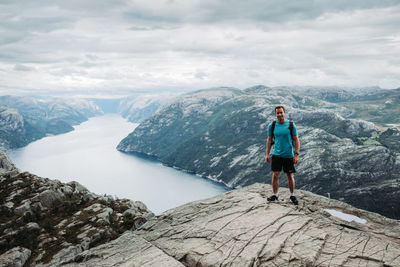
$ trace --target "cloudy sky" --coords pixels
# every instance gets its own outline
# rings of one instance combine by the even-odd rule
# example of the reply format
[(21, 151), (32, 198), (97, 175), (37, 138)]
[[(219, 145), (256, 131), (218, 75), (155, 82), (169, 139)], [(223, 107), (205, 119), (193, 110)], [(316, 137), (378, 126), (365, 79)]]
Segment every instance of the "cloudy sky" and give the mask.
[(55, 0), (0, 0), (0, 94), (32, 92), (83, 92), (91, 94), (110, 92), (117, 92), (156, 90), (188, 90), (221, 86), (244, 88), (259, 84), (270, 86), (288, 85), (335, 86), (359, 87), (370, 86), (379, 86), (383, 88), (400, 88), (400, 1), (370, 0), (325, 0), (302, 0), (290, 1), (268, 0), (78, 0), (59, 1)]

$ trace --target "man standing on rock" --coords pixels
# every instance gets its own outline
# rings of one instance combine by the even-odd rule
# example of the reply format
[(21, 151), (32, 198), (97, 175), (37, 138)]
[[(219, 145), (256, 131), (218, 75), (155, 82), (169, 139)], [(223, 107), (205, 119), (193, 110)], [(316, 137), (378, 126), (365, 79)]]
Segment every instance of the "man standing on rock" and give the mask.
[[(277, 120), (268, 125), (268, 133), (266, 157), (266, 162), (271, 164), (271, 169), (273, 173), (272, 180), (273, 195), (267, 198), (268, 201), (278, 201), (279, 176), (282, 168), (287, 177), (290, 194), (290, 200), (296, 205), (298, 205), (298, 201), (294, 195), (295, 182), (294, 177), (295, 170), (294, 165), (298, 163), (299, 157), (300, 143), (297, 134), (297, 130), (295, 124), (291, 121), (285, 120), (285, 109), (282, 105), (275, 107), (275, 113)], [(274, 143), (274, 148), (271, 159), (270, 157), (271, 147)], [(294, 142), (295, 153), (293, 151), (292, 139)]]

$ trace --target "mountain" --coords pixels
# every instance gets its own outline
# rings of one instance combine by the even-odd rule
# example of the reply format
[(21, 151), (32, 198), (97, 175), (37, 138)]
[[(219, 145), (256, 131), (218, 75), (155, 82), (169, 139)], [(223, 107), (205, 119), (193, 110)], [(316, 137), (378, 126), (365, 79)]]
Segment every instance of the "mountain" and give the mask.
[(378, 214), (360, 210), (342, 202), (300, 190), (296, 191), (300, 203), (297, 207), (290, 202), (287, 188), (281, 189), (280, 202), (268, 203), (266, 199), (272, 192), (269, 185), (255, 184), (210, 198), (185, 204), (155, 216), (140, 202), (93, 194), (77, 182), (66, 183), (38, 177), (29, 173), (20, 173), (0, 150), (0, 210), (0, 266), (269, 266), (273, 265), (312, 266), (400, 266), (400, 221), (386, 218)]
[(77, 182), (63, 183), (59, 181), (39, 177), (29, 173), (20, 173), (10, 161), (4, 153), (0, 151), (0, 214), (0, 266), (34, 266), (51, 262), (50, 266), (58, 265), (57, 262), (74, 258), (77, 254), (92, 247), (105, 243), (118, 237), (125, 231), (129, 229), (136, 229), (154, 215), (142, 202), (125, 199), (116, 199), (107, 195), (101, 196), (90, 192)]
[(0, 148), (3, 149), (14, 148), (23, 146), (33, 141), (43, 137), (44, 133), (39, 129), (33, 126), (25, 120), (18, 110), (1, 106), (0, 107)]
[[(243, 187), (257, 182), (269, 183), (271, 179), (270, 167), (265, 161), (267, 125), (275, 119), (274, 106), (282, 103), (287, 109), (288, 119), (294, 120), (298, 130), (301, 144), (301, 156), (296, 175), (296, 187), (344, 201), (360, 208), (380, 213), (391, 218), (400, 218), (400, 188), (398, 182), (400, 178), (400, 167), (397, 150), (392, 144), (399, 138), (396, 134), (383, 132), (372, 122), (352, 117), (353, 111), (347, 102), (341, 103), (331, 102), (315, 97), (298, 93), (287, 88), (275, 89), (263, 86), (256, 86), (245, 90), (230, 88), (220, 88), (198, 91), (183, 95), (170, 104), (165, 106), (153, 116), (142, 122), (133, 132), (120, 142), (117, 149), (124, 152), (145, 155), (156, 158), (165, 164), (221, 182), (231, 187)], [(282, 176), (279, 185), (286, 186), (288, 181)]]
[(161, 106), (169, 101), (173, 96), (169, 94), (168, 95), (160, 94), (154, 95), (156, 94), (141, 94), (132, 96), (121, 99), (119, 104), (118, 111), (122, 116), (132, 122), (140, 122), (149, 117), (159, 110)]
[(119, 98), (89, 98), (86, 100), (91, 101), (101, 108), (101, 110), (105, 113), (118, 113), (118, 110), (120, 105), (121, 99)]
[(343, 103), (343, 105), (351, 109), (353, 113), (348, 117), (355, 118), (361, 118), (375, 123), (378, 125), (384, 126), (388, 124), (398, 124), (400, 115), (400, 88), (396, 89), (390, 90), (382, 90), (371, 93), (360, 95), (354, 98), (354, 100)]
[(72, 126), (87, 120), (90, 117), (102, 114), (102, 110), (92, 102), (84, 100), (72, 98), (61, 98), (39, 99), (29, 97), (7, 96), (0, 96), (0, 148), (5, 149), (10, 149), (24, 146), (31, 142), (50, 134), (58, 134), (68, 132), (73, 130)]

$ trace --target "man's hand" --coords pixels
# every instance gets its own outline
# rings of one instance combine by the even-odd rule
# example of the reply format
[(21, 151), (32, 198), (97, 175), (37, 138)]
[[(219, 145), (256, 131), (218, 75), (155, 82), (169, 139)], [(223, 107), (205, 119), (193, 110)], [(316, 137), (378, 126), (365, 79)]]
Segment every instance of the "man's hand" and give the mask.
[(295, 154), (293, 161), (295, 165), (296, 164), (297, 164), (299, 159), (299, 155)]
[(267, 157), (265, 159), (267, 163), (270, 163), (270, 155), (269, 154), (265, 156)]

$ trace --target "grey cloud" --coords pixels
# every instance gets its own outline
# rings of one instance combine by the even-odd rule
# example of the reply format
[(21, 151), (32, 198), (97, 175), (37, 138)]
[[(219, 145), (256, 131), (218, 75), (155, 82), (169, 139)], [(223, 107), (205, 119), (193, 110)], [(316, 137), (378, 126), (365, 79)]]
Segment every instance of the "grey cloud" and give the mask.
[(45, 56), (37, 51), (34, 47), (27, 46), (27, 48), (21, 47), (15, 47), (4, 49), (0, 49), (0, 61), (4, 62), (25, 64), (32, 63), (41, 64), (58, 63), (66, 60), (65, 57), (61, 58), (51, 55)]
[[(397, 78), (393, 74), (399, 74), (397, 57), (399, 44), (398, 26), (400, 22), (400, 1), (356, 0), (352, 1), (302, 0), (291, 1), (263, 0), (236, 1), (230, 0), (178, 0), (174, 1), (158, 0), (145, 1), (141, 0), (76, 0), (62, 1), (46, 0), (24, 1), (0, 0), (0, 60), (6, 70), (2, 76), (2, 86), (19, 86), (19, 74), (11, 70), (21, 70), (40, 64), (35, 73), (26, 78), (38, 88), (53, 87), (118, 87), (122, 84), (133, 84), (138, 87), (158, 86), (167, 88), (169, 83), (177, 87), (190, 84), (196, 87), (214, 86), (221, 83), (234, 86), (268, 78), (271, 83), (282, 84), (286, 81), (296, 82), (306, 80), (311, 84), (312, 80), (301, 74), (319, 70), (325, 73), (331, 81), (346, 82), (355, 77), (359, 80), (370, 73), (365, 68), (366, 63), (376, 62), (384, 72), (386, 66), (392, 67), (386, 71), (391, 80), (386, 84), (394, 84)], [(68, 78), (58, 83), (59, 78), (52, 75), (76, 75), (83, 79), (70, 84)], [(379, 78), (366, 78), (364, 82), (380, 83)], [(189, 73), (182, 76), (178, 73)]]
[(82, 67), (89, 68), (95, 67), (103, 64), (101, 63), (96, 63), (85, 61), (84, 62), (77, 64)]
[(253, 78), (257, 78), (261, 76), (260, 75), (258, 72), (252, 71), (248, 71), (248, 76)]
[(72, 75), (85, 76), (89, 73), (87, 71), (75, 68), (69, 67), (65, 68), (60, 68), (52, 70), (49, 73), (55, 76), (65, 76)]
[(2, 27), (9, 30), (18, 31), (26, 33), (37, 33), (44, 32), (44, 33), (59, 29), (68, 28), (75, 22), (71, 19), (66, 18), (50, 17), (45, 17), (23, 16), (19, 16), (16, 18), (11, 18), (2, 22)]
[[(1, 0), (0, 5), (1, 9), (0, 14), (8, 13), (6, 12), (10, 10), (13, 14), (15, 10), (22, 11), (30, 11), (26, 13), (35, 14), (48, 14), (55, 13), (69, 17), (66, 15), (76, 14), (87, 16), (102, 16), (107, 15), (115, 10), (126, 10), (129, 0), (87, 0), (83, 1), (79, 0), (59, 1), (49, 0), (37, 0), (33, 1), (25, 0), (20, 1), (6, 0)], [(33, 13), (32, 11), (37, 11)]]
[(136, 31), (147, 31), (152, 30), (152, 28), (146, 27), (141, 27), (133, 26), (129, 28), (129, 30)]
[(16, 64), (13, 69), (13, 70), (18, 71), (32, 71), (37, 70), (33, 67), (32, 67), (20, 64)]
[(201, 79), (202, 80), (204, 79), (209, 75), (204, 72), (200, 71), (198, 72), (194, 75), (197, 79)]
[(138, 11), (132, 10), (133, 11), (128, 11), (123, 14), (123, 18), (127, 20), (128, 21), (134, 21), (156, 23), (179, 23), (183, 22), (182, 17), (178, 14), (171, 14), (155, 11), (157, 12), (143, 12), (139, 10)]
[(154, 26), (151, 27), (145, 26), (144, 26), (133, 26), (129, 27), (129, 30), (134, 31), (146, 31), (159, 30), (163, 30), (174, 29), (171, 27)]
[(96, 60), (100, 59), (98, 56), (90, 54), (87, 54), (86, 57), (91, 60)]
[[(61, 8), (88, 15), (96, 15), (103, 16), (112, 12), (116, 10), (123, 10), (127, 8), (129, 1), (127, 0), (83, 0), (85, 1), (79, 0), (70, 0), (66, 1), (57, 1), (57, 5)], [(53, 2), (55, 1), (50, 1)]]
[(2, 33), (0, 36), (0, 46), (2, 46), (14, 43), (19, 41), (26, 37), (25, 36), (25, 35), (19, 32), (13, 31), (4, 31), (4, 29)]
[(130, 10), (124, 13), (125, 20), (140, 21), (159, 23), (212, 23), (230, 21), (247, 22), (268, 22), (279, 23), (291, 21), (314, 19), (326, 13), (358, 10), (384, 7), (399, 6), (400, 2), (396, 0), (386, 0), (382, 1), (368, 0), (356, 0), (352, 1), (342, 0), (331, 1), (325, 0), (299, 0), (293, 1), (267, 0), (251, 0), (247, 1), (225, 0), (205, 0), (192, 2), (184, 1), (169, 1), (167, 5), (164, 1), (148, 3), (141, 1), (133, 1)]

